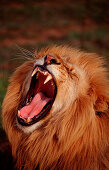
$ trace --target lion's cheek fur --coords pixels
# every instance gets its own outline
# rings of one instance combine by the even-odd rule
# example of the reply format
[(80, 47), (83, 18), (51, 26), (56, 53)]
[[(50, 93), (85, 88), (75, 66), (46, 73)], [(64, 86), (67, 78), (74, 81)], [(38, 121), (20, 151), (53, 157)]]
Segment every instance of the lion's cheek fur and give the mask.
[[(16, 158), (17, 156), (18, 165), (16, 166), (19, 166), (19, 162), (21, 161), (21, 165), (25, 164), (25, 169), (28, 169), (28, 165), (32, 168), (36, 167), (39, 164), (40, 169), (44, 169), (45, 167), (49, 168), (49, 167), (53, 168), (59, 167), (65, 169), (71, 166), (72, 165), (77, 168), (77, 161), (79, 169), (82, 165), (84, 170), (85, 166), (94, 168), (94, 166), (97, 166), (98, 156), (102, 156), (101, 151), (103, 151), (103, 146), (106, 145), (107, 137), (99, 132), (102, 130), (98, 128), (96, 128), (97, 124), (94, 113), (91, 106), (89, 105), (89, 108), (85, 109), (85, 104), (89, 104), (88, 103), (84, 102), (83, 108), (84, 106), (83, 112), (79, 113), (82, 108), (76, 108), (76, 102), (73, 106), (73, 110), (77, 112), (75, 116), (70, 116), (71, 114), (71, 110), (67, 112), (68, 115), (63, 120), (64, 115), (56, 115), (59, 118), (57, 119), (53, 117), (49, 122), (45, 122), (46, 126), (44, 126), (44, 125), (28, 136), (28, 135), (22, 138), (19, 142), (17, 149), (17, 153)], [(87, 116), (87, 111), (90, 109), (89, 116)], [(106, 125), (102, 124), (103, 125), (106, 131)], [(90, 115), (93, 112), (93, 116)], [(80, 120), (78, 120), (78, 117), (80, 117)], [(105, 141), (103, 142), (104, 137)], [(92, 124), (92, 120), (93, 118), (93, 122)], [(90, 129), (88, 128), (90, 125)], [(99, 126), (99, 121), (98, 124)], [(95, 141), (97, 140), (98, 142)]]

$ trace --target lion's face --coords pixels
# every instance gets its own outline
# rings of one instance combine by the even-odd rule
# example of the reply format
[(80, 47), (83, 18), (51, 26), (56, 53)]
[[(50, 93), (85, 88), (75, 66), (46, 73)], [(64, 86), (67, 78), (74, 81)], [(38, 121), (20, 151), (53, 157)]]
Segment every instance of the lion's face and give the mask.
[[(66, 112), (71, 107), (72, 103), (76, 100), (78, 95), (81, 93), (87, 93), (88, 87), (88, 85), (84, 70), (83, 70), (74, 64), (70, 62), (71, 63), (65, 61), (64, 57), (59, 56), (50, 54), (49, 53), (47, 54), (43, 56), (43, 55), (34, 60), (33, 66), (25, 76), (24, 82), (22, 82), (23, 92), (24, 92), (18, 108), (17, 120), (17, 124), (19, 128), (23, 130), (25, 132), (31, 132), (41, 125), (45, 120), (49, 118), (54, 116), (61, 111)], [(84, 89), (81, 87), (84, 86)]]
[[(108, 142), (108, 125), (109, 127), (108, 119), (108, 89), (107, 74), (103, 64), (103, 60), (99, 58), (96, 54), (90, 54), (71, 49), (71, 48), (61, 46), (57, 47), (56, 46), (43, 50), (36, 55), (35, 55), (34, 59), (25, 63), (17, 69), (11, 79), (6, 96), (3, 103), (3, 111), (2, 115), (3, 121), (3, 125), (8, 136), (9, 140), (12, 145), (12, 151), (13, 155), (17, 160), (17, 166), (22, 168), (22, 164), (28, 170), (28, 163), (32, 170), (38, 166), (42, 169), (52, 167), (52, 169), (58, 167), (58, 163), (60, 162), (59, 167), (67, 169), (70, 169), (71, 164), (75, 165), (75, 169), (80, 169), (81, 165), (85, 170), (86, 164), (82, 165), (81, 158), (87, 159), (91, 157), (96, 162), (97, 154), (102, 153), (102, 146), (106, 146)], [(77, 157), (80, 164), (77, 165), (75, 160)], [(90, 163), (86, 166), (90, 169)], [(93, 164), (92, 169), (96, 166)], [(91, 153), (96, 150), (96, 152)], [(86, 155), (89, 154), (89, 157)]]

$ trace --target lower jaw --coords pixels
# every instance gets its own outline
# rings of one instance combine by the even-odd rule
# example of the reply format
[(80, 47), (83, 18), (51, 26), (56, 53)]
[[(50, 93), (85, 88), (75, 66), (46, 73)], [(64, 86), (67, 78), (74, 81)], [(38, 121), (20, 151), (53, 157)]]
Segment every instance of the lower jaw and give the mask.
[(25, 126), (30, 126), (38, 122), (46, 117), (49, 113), (53, 103), (53, 102), (52, 100), (50, 105), (48, 105), (48, 106), (45, 110), (45, 111), (42, 110), (38, 115), (32, 118), (32, 121), (28, 122), (26, 122), (26, 120), (22, 118), (17, 115), (17, 120), (20, 125)]

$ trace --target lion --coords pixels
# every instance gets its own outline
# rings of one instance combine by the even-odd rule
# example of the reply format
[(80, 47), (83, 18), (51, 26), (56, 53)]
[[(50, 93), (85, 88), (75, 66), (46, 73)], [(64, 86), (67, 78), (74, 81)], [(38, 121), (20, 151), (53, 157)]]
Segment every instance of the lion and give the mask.
[(109, 91), (108, 74), (103, 57), (98, 56), (97, 54), (84, 52), (67, 46), (50, 46), (52, 47), (47, 47), (34, 54), (33, 58), (27, 61), (18, 68), (16, 70), (10, 80), (10, 82), (2, 107), (2, 119), (4, 130), (5, 130), (12, 148), (12, 153), (16, 168), (26, 170), (42, 169), (77, 170), (102, 170), (109, 169), (109, 110), (108, 106), (109, 100)]

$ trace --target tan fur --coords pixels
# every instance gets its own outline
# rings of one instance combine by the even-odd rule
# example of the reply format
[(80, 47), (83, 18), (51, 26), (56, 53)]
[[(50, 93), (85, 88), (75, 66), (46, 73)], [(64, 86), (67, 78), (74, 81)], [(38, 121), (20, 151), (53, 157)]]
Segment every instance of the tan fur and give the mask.
[[(16, 166), (19, 170), (23, 167), (27, 170), (38, 168), (42, 170), (47, 169), (89, 170), (102, 170), (109, 169), (109, 111), (108, 106), (109, 98), (108, 94), (109, 90), (108, 88), (107, 73), (104, 67), (104, 60), (100, 58), (95, 54), (87, 53), (76, 50), (68, 47), (58, 46), (54, 46), (40, 51), (34, 58), (33, 61), (29, 61), (25, 63), (16, 70), (14, 74), (10, 80), (10, 84), (7, 91), (3, 104), (2, 116), (3, 120), (3, 126), (8, 136), (10, 142), (12, 146), (12, 152), (13, 156), (16, 161)], [(57, 95), (52, 109), (47, 117), (40, 121), (38, 127), (33, 131), (29, 133), (25, 133), (25, 132), (22, 128), (20, 129), (16, 122), (16, 116), (17, 112), (20, 102), (25, 95), (25, 86), (29, 80), (29, 76), (33, 69), (34, 63), (41, 57), (43, 57), (47, 54), (53, 54), (62, 65), (56, 66), (48, 66), (48, 68), (52, 73), (54, 75), (57, 86)], [(100, 112), (100, 116), (95, 114)]]

